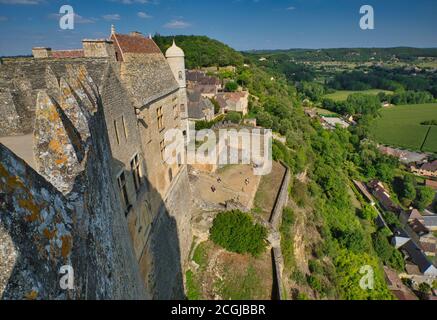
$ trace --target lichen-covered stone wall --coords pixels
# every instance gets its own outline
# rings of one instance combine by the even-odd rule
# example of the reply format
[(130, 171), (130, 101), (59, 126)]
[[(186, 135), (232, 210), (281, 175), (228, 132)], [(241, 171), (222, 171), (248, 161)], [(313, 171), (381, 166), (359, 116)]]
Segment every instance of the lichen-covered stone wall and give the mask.
[[(143, 299), (148, 297), (140, 273), (125, 219), (112, 181), (113, 173), (111, 167), (112, 157), (100, 98), (92, 91), (95, 85), (85, 70), (79, 68), (79, 73), (71, 73), (68, 78), (61, 78), (58, 99), (44, 90), (39, 92), (36, 106), (35, 149), (40, 172), (36, 172), (4, 146), (0, 144), (0, 239), (4, 240), (0, 248), (0, 294), (3, 299)], [(60, 285), (60, 268), (67, 265), (74, 269), (74, 290), (64, 290)], [(84, 89), (86, 93), (74, 90), (75, 87)], [(95, 110), (90, 109), (85, 106), (95, 106)]]

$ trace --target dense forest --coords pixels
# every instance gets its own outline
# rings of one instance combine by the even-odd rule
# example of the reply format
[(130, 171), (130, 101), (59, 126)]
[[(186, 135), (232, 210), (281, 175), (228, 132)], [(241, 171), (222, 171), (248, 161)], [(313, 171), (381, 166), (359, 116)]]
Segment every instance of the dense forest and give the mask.
[(231, 65), (238, 66), (243, 64), (243, 56), (238, 52), (226, 45), (218, 41), (209, 38), (205, 36), (180, 36), (168, 37), (157, 34), (153, 37), (153, 39), (164, 53), (172, 44), (173, 40), (183, 49), (186, 55), (186, 62), (187, 68), (192, 69), (200, 67), (223, 66), (227, 66)]

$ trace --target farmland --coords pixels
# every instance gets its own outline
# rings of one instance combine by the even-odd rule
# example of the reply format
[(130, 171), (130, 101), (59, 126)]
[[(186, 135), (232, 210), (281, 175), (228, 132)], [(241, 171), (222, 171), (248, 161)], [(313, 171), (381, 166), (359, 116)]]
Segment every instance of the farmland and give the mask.
[(370, 95), (377, 95), (381, 92), (387, 93), (388, 94), (392, 93), (391, 91), (376, 89), (369, 89), (371, 90), (357, 91), (340, 90), (330, 94), (325, 95), (324, 98), (333, 99), (331, 100), (338, 101), (345, 101), (352, 94), (358, 93)]
[(429, 120), (437, 119), (437, 104), (423, 104), (421, 105), (412, 105), (398, 106), (381, 110), (381, 117), (374, 122), (371, 128), (371, 132), (373, 136), (378, 142), (389, 145), (405, 148), (412, 150), (431, 152), (437, 153), (437, 127), (421, 125), (422, 122)]

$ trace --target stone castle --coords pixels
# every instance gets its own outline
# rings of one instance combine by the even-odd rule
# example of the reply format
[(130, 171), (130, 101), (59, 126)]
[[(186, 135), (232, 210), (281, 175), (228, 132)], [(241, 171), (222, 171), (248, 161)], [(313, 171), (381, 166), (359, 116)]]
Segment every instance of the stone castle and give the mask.
[[(188, 120), (184, 52), (174, 44), (163, 54), (151, 38), (135, 32), (128, 35), (118, 34), (112, 27), (110, 39), (83, 41), (83, 49), (56, 51), (46, 48), (34, 48), (32, 59), (5, 59), (0, 66), (0, 221), (0, 298), (5, 299), (167, 299), (184, 298), (183, 272), (192, 242), (191, 219), (191, 198), (186, 165), (167, 165), (164, 158), (164, 135), (167, 130), (180, 128), (188, 138)], [(74, 290), (63, 290), (59, 284), (63, 275), (60, 271), (63, 266), (71, 266), (74, 271)]]

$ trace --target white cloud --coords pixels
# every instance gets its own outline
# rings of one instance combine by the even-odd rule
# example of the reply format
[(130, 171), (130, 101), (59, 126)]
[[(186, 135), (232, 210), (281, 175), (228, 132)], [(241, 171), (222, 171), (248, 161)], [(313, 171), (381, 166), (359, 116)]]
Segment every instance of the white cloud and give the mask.
[(293, 6), (288, 7), (286, 9), (287, 11), (291, 11), (297, 9)]
[(13, 5), (37, 5), (45, 1), (43, 0), (0, 0), (0, 4)]
[(138, 11), (137, 16), (143, 19), (153, 18), (152, 17), (152, 16), (144, 12), (139, 12)]
[(102, 18), (107, 21), (117, 21), (121, 19), (121, 16), (118, 14), (106, 14), (108, 15), (103, 15)]
[(165, 28), (172, 29), (182, 29), (187, 28), (191, 26), (191, 24), (185, 21), (181, 20), (172, 20), (164, 25)]
[(0, 16), (0, 22), (7, 21), (8, 21), (8, 17), (4, 16)]

